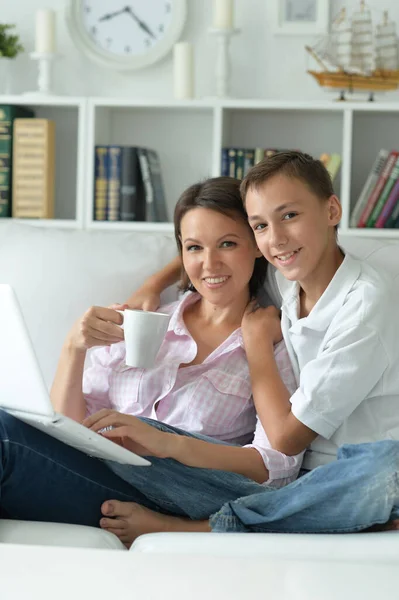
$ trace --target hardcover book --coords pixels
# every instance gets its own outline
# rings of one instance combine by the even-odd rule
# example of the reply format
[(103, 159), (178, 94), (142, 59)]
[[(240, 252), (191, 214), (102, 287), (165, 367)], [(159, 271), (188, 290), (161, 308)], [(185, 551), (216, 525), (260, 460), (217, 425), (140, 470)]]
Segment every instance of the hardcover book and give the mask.
[(367, 177), (367, 178), (359, 196), (351, 215), (350, 222), (350, 227), (356, 228), (362, 213), (369, 197), (376, 184), (384, 166), (389, 155), (389, 151), (385, 149), (381, 149), (378, 154)]
[(15, 118), (13, 132), (14, 137), (13, 152), (12, 185), (12, 216), (16, 218), (39, 218), (48, 219), (54, 217), (55, 152), (55, 124), (52, 120), (37, 118)]
[(108, 147), (108, 171), (107, 200), (106, 204), (107, 208), (107, 217), (109, 221), (120, 221), (120, 198), (121, 176), (121, 169), (122, 147), (113, 145)]
[(94, 176), (95, 180), (94, 191), (94, 220), (101, 221), (107, 220), (107, 210), (108, 188), (109, 167), (108, 152), (108, 146), (98, 145), (95, 148), (95, 163)]
[(376, 204), (366, 224), (367, 227), (376, 227), (381, 228), (384, 224), (393, 208), (393, 201), (391, 197), (391, 192), (399, 176), (399, 157), (398, 155), (396, 162)]
[(358, 227), (366, 227), (367, 222), (373, 210), (384, 187), (392, 170), (397, 158), (399, 153), (395, 151), (391, 151), (376, 182), (375, 186), (367, 200), (367, 202), (360, 216), (359, 220), (357, 224)]
[(35, 113), (31, 110), (21, 106), (11, 105), (0, 105), (0, 217), (11, 217), (12, 213), (12, 168), (13, 146), (13, 123), (16, 118), (33, 118)]
[(138, 148), (138, 153), (146, 201), (146, 221), (155, 222), (168, 222), (165, 196), (161, 170), (161, 166), (158, 153), (154, 150), (143, 148)]
[(141, 171), (138, 151), (138, 147), (122, 147), (121, 166), (120, 199), (120, 217), (122, 221), (145, 221), (146, 202)]

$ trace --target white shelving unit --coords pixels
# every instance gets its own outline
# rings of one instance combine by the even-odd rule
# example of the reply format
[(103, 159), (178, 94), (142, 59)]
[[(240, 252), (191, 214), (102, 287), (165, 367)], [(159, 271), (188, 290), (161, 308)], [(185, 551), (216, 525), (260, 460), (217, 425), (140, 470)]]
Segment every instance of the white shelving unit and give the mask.
[(97, 222), (93, 220), (94, 172), (94, 145), (99, 144), (120, 144), (149, 146), (158, 151), (161, 160), (169, 217), (172, 218), (174, 205), (181, 192), (191, 183), (220, 173), (220, 156), (222, 146), (298, 148), (318, 157), (322, 152), (339, 152), (342, 156), (342, 167), (336, 182), (336, 191), (343, 205), (342, 233), (373, 237), (399, 238), (399, 230), (349, 229), (349, 216), (376, 155), (380, 148), (399, 149), (399, 103), (341, 102), (307, 102), (219, 99), (176, 101), (96, 97), (86, 98), (58, 97), (36, 98), (24, 95), (20, 96), (0, 96), (0, 104), (18, 104), (32, 107), (38, 115), (56, 120), (56, 218), (52, 220), (28, 221), (37, 225), (110, 230), (141, 231), (173, 231), (172, 223), (111, 222)]
[(55, 120), (56, 131), (55, 186), (55, 218), (50, 220), (21, 219), (33, 225), (44, 225), (50, 227), (76, 228), (84, 226), (85, 189), (84, 185), (85, 173), (86, 132), (87, 118), (87, 98), (59, 96), (37, 96), (26, 94), (17, 96), (0, 96), (0, 104), (14, 104), (28, 107), (34, 110), (37, 117)]

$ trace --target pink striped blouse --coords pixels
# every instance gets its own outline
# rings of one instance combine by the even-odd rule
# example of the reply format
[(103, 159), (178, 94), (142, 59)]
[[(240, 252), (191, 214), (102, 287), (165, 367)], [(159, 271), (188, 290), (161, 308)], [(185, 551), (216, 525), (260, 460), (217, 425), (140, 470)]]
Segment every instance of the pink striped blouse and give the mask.
[[(240, 328), (236, 330), (200, 364), (179, 368), (181, 364), (191, 363), (197, 353), (196, 343), (185, 326), (183, 315), (185, 308), (199, 299), (199, 294), (189, 292), (181, 300), (160, 309), (172, 315), (168, 329), (153, 368), (145, 370), (126, 366), (124, 342), (92, 350), (89, 354), (89, 366), (84, 370), (83, 389), (89, 415), (103, 408), (108, 408), (136, 416), (149, 417), (194, 433), (199, 433), (225, 442), (253, 447), (260, 453), (269, 472), (268, 484), (280, 487), (295, 479), (301, 466), (303, 454), (291, 457), (273, 450), (260, 422), (257, 418), (252, 398), (249, 371)], [(282, 379), (292, 395), (297, 387), (284, 342), (280, 342), (275, 349), (275, 357)]]

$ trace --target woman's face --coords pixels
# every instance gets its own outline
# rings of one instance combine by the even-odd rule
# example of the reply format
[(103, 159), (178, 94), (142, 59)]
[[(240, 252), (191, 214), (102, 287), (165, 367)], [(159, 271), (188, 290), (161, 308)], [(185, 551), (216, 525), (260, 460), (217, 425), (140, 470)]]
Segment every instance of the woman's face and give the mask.
[(194, 208), (187, 212), (182, 219), (180, 226), (181, 230), (182, 256), (184, 268), (191, 282), (197, 291), (212, 304), (220, 306), (227, 306), (233, 302), (240, 301), (245, 297), (249, 299), (249, 290), (248, 285), (253, 272), (255, 259), (261, 255), (255, 243), (254, 238), (247, 224), (237, 216), (237, 220), (211, 209), (203, 208)]

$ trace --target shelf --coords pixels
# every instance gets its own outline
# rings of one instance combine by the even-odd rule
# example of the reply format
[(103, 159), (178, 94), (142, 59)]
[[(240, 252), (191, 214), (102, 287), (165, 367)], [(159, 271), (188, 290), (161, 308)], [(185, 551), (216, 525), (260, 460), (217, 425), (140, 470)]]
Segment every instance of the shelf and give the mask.
[(13, 104), (23, 106), (41, 106), (80, 107), (86, 104), (86, 98), (82, 97), (63, 96), (41, 95), (30, 94), (15, 95), (0, 95), (0, 104)]
[(359, 237), (374, 238), (399, 239), (399, 229), (386, 229), (364, 228), (348, 228), (340, 230), (340, 234), (345, 235), (350, 235)]
[(115, 221), (117, 222), (105, 221), (93, 221), (87, 225), (87, 229), (111, 231), (126, 231), (147, 232), (174, 233), (174, 227), (173, 223), (138, 222), (123, 222)]
[(201, 99), (178, 101), (171, 98), (92, 97), (40, 96), (26, 94), (0, 96), (0, 104), (17, 104), (32, 107), (39, 117), (52, 118), (56, 123), (56, 161), (55, 220), (39, 220), (21, 219), (20, 222), (49, 227), (86, 228), (90, 230), (173, 233), (173, 223), (97, 222), (92, 221), (94, 188), (94, 148), (96, 144), (136, 145), (154, 148), (160, 156), (167, 203), (168, 217), (172, 218), (174, 206), (181, 192), (189, 185), (220, 173), (222, 147), (257, 148), (298, 148), (317, 157), (323, 152), (342, 154), (342, 165), (335, 187), (343, 205), (343, 217), (340, 231), (346, 235), (393, 239), (399, 239), (399, 230), (349, 229), (349, 215), (358, 197), (379, 148), (399, 149), (399, 102), (311, 101), (223, 98), (206, 97)]
[(78, 221), (74, 220), (58, 219), (44, 219), (12, 218), (0, 218), (0, 223), (20, 223), (38, 227), (58, 228), (69, 229), (75, 229), (81, 227), (81, 225)]

